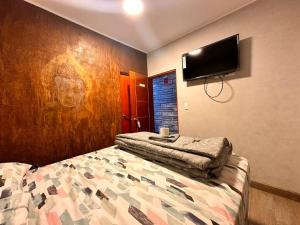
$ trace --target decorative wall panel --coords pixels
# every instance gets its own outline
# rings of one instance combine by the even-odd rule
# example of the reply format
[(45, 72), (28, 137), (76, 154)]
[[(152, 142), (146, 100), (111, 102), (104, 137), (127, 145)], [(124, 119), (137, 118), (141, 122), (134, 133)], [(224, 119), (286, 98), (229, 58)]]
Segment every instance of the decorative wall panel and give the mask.
[(147, 70), (145, 54), (130, 48), (79, 26), (41, 9), (19, 0), (2, 0), (0, 4), (0, 162), (15, 161), (43, 165), (108, 146), (113, 144), (114, 137), (120, 130), (120, 120), (121, 116), (119, 76), (120, 72), (132, 70), (146, 74)]

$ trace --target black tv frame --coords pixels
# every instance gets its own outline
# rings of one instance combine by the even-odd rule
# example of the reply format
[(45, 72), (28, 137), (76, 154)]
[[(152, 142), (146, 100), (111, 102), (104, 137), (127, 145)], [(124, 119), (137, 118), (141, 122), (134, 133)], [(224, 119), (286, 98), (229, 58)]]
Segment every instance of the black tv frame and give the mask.
[(237, 59), (237, 68), (224, 71), (218, 72), (220, 73), (215, 73), (204, 75), (199, 76), (188, 79), (185, 78), (184, 75), (183, 60), (184, 56), (188, 55), (189, 53), (189, 52), (182, 54), (182, 66), (183, 80), (185, 81), (189, 81), (199, 79), (205, 79), (209, 77), (219, 76), (222, 75), (226, 75), (230, 73), (232, 73), (239, 70), (240, 66), (240, 43), (239, 34), (236, 34), (231, 36), (220, 40), (210, 44), (204, 46), (193, 50), (202, 49), (203, 47), (203, 49), (213, 45), (217, 43), (221, 42), (234, 37), (237, 37), (237, 46), (238, 50)]

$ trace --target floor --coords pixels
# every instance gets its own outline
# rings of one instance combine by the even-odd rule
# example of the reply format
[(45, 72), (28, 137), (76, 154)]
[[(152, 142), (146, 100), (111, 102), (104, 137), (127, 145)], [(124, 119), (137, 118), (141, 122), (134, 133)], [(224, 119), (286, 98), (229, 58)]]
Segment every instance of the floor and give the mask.
[(300, 225), (300, 202), (298, 202), (291, 200), (275, 195), (253, 188), (251, 188), (250, 193), (250, 198), (249, 221), (249, 225)]

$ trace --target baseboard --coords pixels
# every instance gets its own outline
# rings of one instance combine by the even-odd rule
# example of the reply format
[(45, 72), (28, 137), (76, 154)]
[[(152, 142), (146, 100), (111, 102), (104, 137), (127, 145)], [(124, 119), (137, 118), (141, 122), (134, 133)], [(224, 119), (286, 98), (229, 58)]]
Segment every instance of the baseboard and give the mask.
[(298, 193), (293, 192), (277, 188), (264, 184), (255, 181), (251, 181), (251, 187), (267, 192), (283, 197), (299, 202), (300, 202), (300, 194)]

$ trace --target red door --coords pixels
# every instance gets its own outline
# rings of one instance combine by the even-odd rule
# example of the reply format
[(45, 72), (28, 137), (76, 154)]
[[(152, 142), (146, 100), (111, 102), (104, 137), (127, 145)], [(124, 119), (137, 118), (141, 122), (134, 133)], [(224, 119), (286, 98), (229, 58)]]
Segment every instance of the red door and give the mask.
[(124, 75), (120, 75), (120, 85), (121, 101), (121, 105), (122, 117), (121, 121), (122, 133), (130, 133), (131, 131), (131, 116), (130, 97), (130, 81), (129, 76)]
[(144, 75), (131, 71), (129, 72), (130, 84), (130, 96), (131, 118), (131, 131), (133, 132), (144, 131), (149, 131), (150, 118), (149, 113), (149, 104), (148, 83), (148, 79), (146, 75)]

